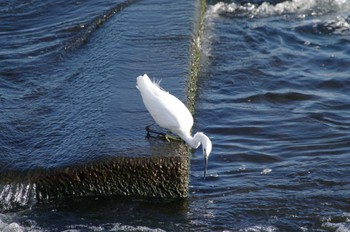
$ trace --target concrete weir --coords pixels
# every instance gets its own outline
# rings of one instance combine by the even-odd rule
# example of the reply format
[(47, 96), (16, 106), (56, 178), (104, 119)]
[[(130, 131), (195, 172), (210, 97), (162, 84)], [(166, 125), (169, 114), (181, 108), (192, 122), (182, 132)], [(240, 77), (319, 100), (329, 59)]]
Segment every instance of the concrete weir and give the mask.
[(162, 156), (140, 157), (128, 158), (130, 157), (118, 157), (108, 158), (77, 166), (38, 172), (31, 176), (32, 183), (35, 183), (38, 199), (50, 199), (65, 196), (87, 196), (118, 195), (136, 197), (169, 198), (183, 198), (188, 195), (189, 161), (185, 146), (181, 144), (177, 144), (177, 149), (173, 150), (173, 156)]
[[(147, 147), (143, 150), (142, 145), (136, 145), (135, 137), (126, 133), (127, 129), (117, 124), (114, 128), (122, 128), (120, 133), (112, 128), (113, 133), (111, 140), (120, 142), (123, 146), (121, 151), (109, 154), (86, 159), (82, 158), (73, 164), (43, 166), (25, 171), (5, 171), (0, 174), (0, 203), (4, 206), (6, 201), (11, 201), (24, 206), (31, 198), (37, 201), (54, 199), (64, 197), (103, 196), (117, 195), (131, 197), (173, 199), (184, 198), (188, 197), (189, 171), (190, 161), (188, 147), (182, 142), (165, 142), (154, 139), (142, 141)], [(148, 46), (146, 41), (156, 41), (155, 46), (163, 45), (168, 42), (174, 51), (182, 55), (181, 59), (188, 58), (184, 63), (186, 67), (177, 68), (167, 67), (169, 71), (165, 69), (159, 73), (167, 77), (170, 72), (173, 76), (182, 78), (184, 85), (172, 91), (173, 94), (186, 101), (190, 111), (194, 114), (194, 101), (196, 93), (196, 83), (199, 67), (200, 41), (206, 4), (205, 0), (199, 0), (194, 3), (185, 2), (192, 5), (196, 12), (192, 12), (193, 22), (187, 23), (194, 27), (188, 30), (189, 36), (174, 36), (175, 32), (169, 29), (157, 33), (158, 38), (153, 38), (153, 32), (141, 33), (144, 38), (134, 41), (137, 45), (134, 55), (126, 49), (125, 54), (130, 57), (123, 57), (123, 47), (117, 54), (125, 59), (115, 62), (113, 73), (126, 73), (134, 78), (131, 83), (133, 93), (126, 92), (125, 96), (138, 93), (135, 87), (136, 77), (132, 71), (142, 76), (144, 67), (148, 68), (145, 72), (155, 73), (165, 67), (157, 61), (149, 59), (138, 59), (137, 54), (147, 53), (151, 57), (153, 51), (154, 57), (158, 57), (158, 50)], [(142, 17), (147, 17), (146, 13), (152, 16), (152, 10), (151, 1), (140, 1), (140, 5), (136, 4), (129, 8), (136, 15), (143, 6), (147, 13), (143, 12)], [(129, 29), (126, 36), (121, 35), (118, 39), (120, 43), (130, 44), (130, 38), (134, 39), (135, 29)], [(139, 67), (122, 64), (127, 60), (136, 58)], [(128, 118), (128, 113), (121, 112), (115, 121), (119, 122)], [(117, 110), (127, 108), (131, 102), (120, 102)], [(131, 14), (127, 12), (122, 18), (121, 25), (127, 21)], [(150, 24), (155, 21), (139, 20), (148, 23), (146, 26), (153, 30), (154, 26)], [(189, 53), (184, 55), (181, 50), (179, 53), (179, 44), (184, 45), (183, 49)], [(139, 123), (137, 114), (132, 113), (134, 122)], [(107, 27), (124, 28), (117, 25), (109, 24)], [(179, 80), (172, 78), (174, 83), (178, 86)], [(106, 56), (98, 59), (105, 59), (109, 62), (110, 58)], [(144, 125), (137, 124), (138, 128), (143, 130)], [(182, 12), (175, 12), (175, 19)], [(142, 113), (147, 115), (146, 111), (142, 107)], [(140, 96), (138, 104), (143, 104)], [(81, 70), (85, 70), (88, 65), (87, 63)], [(165, 81), (171, 81), (171, 76)], [(121, 86), (122, 90), (129, 88)], [(168, 7), (169, 12), (174, 8)], [(169, 59), (175, 56), (170, 54)], [(139, 1), (126, 1), (133, 3)], [(135, 28), (141, 28), (138, 24)], [(103, 38), (109, 38), (100, 34)], [(119, 90), (118, 94), (124, 94)], [(98, 26), (99, 30), (104, 27)], [(123, 95), (118, 98), (124, 99)], [(179, 67), (179, 63), (174, 66)], [(176, 57), (177, 61), (181, 58)], [(144, 137), (139, 136), (140, 140)], [(113, 19), (110, 14), (109, 18)], [(99, 46), (103, 46), (102, 42)]]

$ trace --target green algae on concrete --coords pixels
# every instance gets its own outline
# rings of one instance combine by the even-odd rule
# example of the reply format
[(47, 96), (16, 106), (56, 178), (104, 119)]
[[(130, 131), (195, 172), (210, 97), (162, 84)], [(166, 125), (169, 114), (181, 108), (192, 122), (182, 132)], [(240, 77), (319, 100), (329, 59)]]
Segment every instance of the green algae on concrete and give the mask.
[(203, 33), (205, 13), (206, 11), (206, 1), (204, 0), (199, 0), (199, 6), (197, 19), (196, 24), (194, 29), (195, 31), (194, 36), (192, 39), (191, 48), (190, 55), (191, 53), (190, 66), (190, 72), (188, 80), (187, 95), (187, 101), (188, 99), (187, 105), (191, 113), (194, 114), (195, 99), (197, 92), (197, 83), (200, 66), (200, 62), (201, 42)]

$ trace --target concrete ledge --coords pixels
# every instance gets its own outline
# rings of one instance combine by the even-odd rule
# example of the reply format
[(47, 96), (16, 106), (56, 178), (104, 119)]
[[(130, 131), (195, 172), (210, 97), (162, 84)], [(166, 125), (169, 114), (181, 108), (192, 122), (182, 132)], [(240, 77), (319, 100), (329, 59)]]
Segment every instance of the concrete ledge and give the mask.
[[(119, 195), (133, 197), (147, 197), (169, 199), (184, 198), (188, 197), (189, 171), (190, 160), (188, 147), (182, 142), (172, 142), (160, 148), (154, 147), (155, 152), (149, 151), (150, 154), (142, 154), (142, 156), (136, 156), (135, 151), (130, 151), (134, 156), (130, 157), (126, 156), (115, 156), (105, 157), (72, 166), (44, 169), (39, 169), (24, 171), (2, 171), (0, 178), (0, 202), (4, 203), (17, 203), (20, 205), (28, 205), (33, 198), (37, 201), (67, 197), (98, 196)], [(194, 30), (194, 35), (190, 49), (189, 72), (189, 76), (186, 88), (187, 90), (187, 104), (191, 112), (194, 113), (194, 104), (197, 87), (197, 78), (199, 69), (200, 45), (200, 39), (202, 31), (206, 0), (198, 0), (197, 18)], [(138, 1), (125, 1), (129, 3)]]
[[(174, 143), (169, 150), (164, 151), (166, 156), (157, 155), (149, 157), (113, 157), (70, 168), (69, 167), (41, 173), (35, 176), (32, 182), (36, 185), (37, 199), (50, 199), (65, 196), (113, 195), (118, 195), (134, 197), (173, 198), (188, 198), (189, 170), (190, 161), (188, 147), (183, 143)], [(195, 32), (190, 49), (190, 69), (189, 78), (187, 84), (187, 104), (191, 112), (194, 113), (194, 108), (195, 98), (197, 91), (197, 81), (200, 64), (200, 43), (203, 30), (204, 17), (206, 8), (206, 0), (199, 0), (197, 20), (194, 28)]]
[(17, 206), (26, 205), (34, 200), (39, 201), (51, 200), (66, 197), (101, 196), (105, 196), (116, 195), (139, 198), (150, 198), (173, 199), (186, 198), (188, 195), (189, 171), (189, 159), (187, 147), (182, 143), (173, 142), (166, 151), (172, 150), (172, 154), (166, 153), (166, 156), (137, 157), (108, 157), (83, 164), (77, 164), (73, 166), (51, 169), (39, 169), (21, 172), (15, 171), (3, 172), (0, 178), (0, 202)]
[(109, 158), (84, 165), (53, 170), (33, 173), (30, 178), (32, 182), (36, 187), (37, 200), (58, 198), (65, 196), (85, 196), (94, 195), (98, 196), (113, 195), (120, 195), (134, 197), (173, 198), (184, 198), (188, 196), (189, 168), (189, 159), (185, 146), (180, 145), (177, 154), (171, 157), (136, 157), (134, 158), (120, 157)]

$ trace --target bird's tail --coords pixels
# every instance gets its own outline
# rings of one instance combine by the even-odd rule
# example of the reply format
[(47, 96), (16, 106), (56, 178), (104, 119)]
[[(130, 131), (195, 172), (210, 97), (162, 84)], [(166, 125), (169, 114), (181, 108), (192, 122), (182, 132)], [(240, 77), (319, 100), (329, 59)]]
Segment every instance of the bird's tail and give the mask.
[(136, 88), (140, 90), (142, 93), (142, 90), (146, 89), (148, 85), (149, 87), (152, 83), (150, 79), (147, 74), (142, 75), (137, 77), (137, 83)]

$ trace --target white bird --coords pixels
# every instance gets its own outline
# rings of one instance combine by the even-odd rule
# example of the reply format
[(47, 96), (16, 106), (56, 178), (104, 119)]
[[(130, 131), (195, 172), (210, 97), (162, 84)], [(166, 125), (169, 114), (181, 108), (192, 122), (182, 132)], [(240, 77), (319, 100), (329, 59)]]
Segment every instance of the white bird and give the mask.
[(204, 178), (206, 174), (208, 159), (212, 149), (212, 144), (210, 139), (202, 132), (198, 132), (192, 137), (190, 133), (193, 123), (193, 118), (187, 107), (179, 99), (160, 88), (159, 83), (152, 82), (148, 76), (145, 74), (142, 76), (138, 76), (136, 88), (140, 91), (144, 104), (156, 123), (160, 126), (167, 129), (176, 134), (186, 142), (191, 147), (197, 149), (201, 145), (202, 145), (204, 161)]

